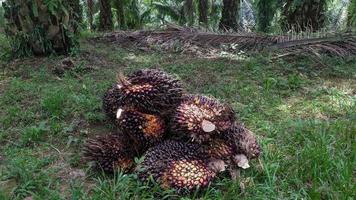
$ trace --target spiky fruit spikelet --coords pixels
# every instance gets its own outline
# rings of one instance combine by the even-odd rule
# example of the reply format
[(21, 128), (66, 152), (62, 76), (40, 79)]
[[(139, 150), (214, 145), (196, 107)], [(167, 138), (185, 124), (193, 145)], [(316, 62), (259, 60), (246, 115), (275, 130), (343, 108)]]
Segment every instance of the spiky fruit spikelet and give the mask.
[(116, 119), (116, 115), (117, 111), (120, 106), (123, 106), (122, 99), (123, 94), (120, 88), (121, 86), (117, 84), (115, 84), (107, 90), (104, 94), (103, 98), (103, 102), (102, 106), (104, 111), (106, 115), (109, 119), (114, 120)]
[(120, 169), (124, 171), (128, 171), (132, 169), (134, 164), (134, 159), (136, 152), (126, 136), (122, 135), (114, 134), (105, 135), (97, 136), (93, 138), (87, 140), (86, 144), (84, 146), (84, 157), (87, 162), (92, 162), (97, 169), (101, 169), (105, 172), (109, 173), (113, 173), (115, 170)]
[(129, 107), (118, 108), (116, 122), (119, 128), (128, 135), (134, 140), (136, 144), (141, 145), (148, 147), (155, 144), (161, 140), (164, 135), (165, 131), (165, 122), (160, 116), (151, 114), (146, 114)]
[(243, 154), (247, 156), (250, 159), (256, 158), (260, 155), (261, 151), (261, 148), (254, 133), (246, 128), (243, 124), (234, 124), (236, 125), (232, 126), (230, 130), (229, 129), (225, 135), (224, 133), (224, 138), (228, 141), (232, 141), (236, 145), (237, 151), (239, 154)]
[(210, 168), (210, 163), (205, 154), (200, 151), (200, 145), (196, 144), (179, 142), (179, 141), (168, 140), (163, 142), (158, 145), (151, 148), (146, 152), (144, 159), (139, 168), (139, 176), (142, 181), (147, 181), (151, 175), (164, 189), (173, 188), (180, 192), (188, 192), (199, 188), (203, 188), (209, 185), (212, 180), (220, 169), (214, 168)]
[(135, 72), (131, 75), (126, 78), (121, 75), (118, 77), (122, 87), (121, 89), (123, 93), (123, 101), (126, 105), (130, 105), (143, 112), (148, 113), (162, 114), (163, 112), (167, 113), (172, 109), (180, 102), (183, 92), (182, 85), (179, 79), (160, 70), (154, 69), (144, 69)]
[(228, 105), (221, 103), (216, 99), (200, 95), (186, 95), (176, 109), (173, 118), (172, 123), (172, 127), (173, 131), (179, 133), (184, 134), (188, 134), (190, 137), (199, 142), (207, 141), (212, 137), (218, 135), (218, 134), (227, 130), (232, 126), (235, 120), (235, 114), (232, 108)]

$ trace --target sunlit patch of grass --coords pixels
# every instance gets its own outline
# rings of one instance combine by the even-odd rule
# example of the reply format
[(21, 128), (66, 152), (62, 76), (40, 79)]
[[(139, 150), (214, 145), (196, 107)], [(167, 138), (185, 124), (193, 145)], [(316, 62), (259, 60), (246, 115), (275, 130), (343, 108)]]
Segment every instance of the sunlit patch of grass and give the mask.
[(344, 199), (355, 195), (354, 188), (352, 184), (353, 175), (352, 168), (354, 161), (352, 153), (354, 147), (352, 142), (355, 138), (355, 126), (351, 121), (337, 120), (332, 122), (324, 121), (309, 120), (307, 121), (296, 121), (286, 124), (290, 131), (278, 137), (281, 145), (281, 154), (292, 156), (284, 160), (281, 171), (286, 181), (290, 182), (291, 186), (298, 188), (302, 187), (308, 194), (310, 198)]
[(355, 106), (356, 98), (351, 95), (344, 92), (336, 88), (318, 88), (307, 91), (308, 95), (299, 96), (295, 96), (288, 98), (284, 104), (279, 105), (278, 109), (283, 112), (295, 118), (304, 118), (323, 119), (327, 119), (339, 117), (342, 117), (350, 112), (355, 110)]
[(84, 39), (90, 38), (97, 37), (103, 34), (99, 32), (94, 32), (90, 30), (82, 30), (80, 34), (81, 38)]

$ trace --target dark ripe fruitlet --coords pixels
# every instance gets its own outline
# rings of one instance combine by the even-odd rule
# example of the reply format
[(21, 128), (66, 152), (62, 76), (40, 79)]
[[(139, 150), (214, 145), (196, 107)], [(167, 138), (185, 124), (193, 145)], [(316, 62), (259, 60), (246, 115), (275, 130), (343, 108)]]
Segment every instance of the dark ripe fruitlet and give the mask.
[(238, 154), (243, 154), (247, 156), (247, 158), (251, 159), (256, 158), (260, 155), (261, 151), (261, 148), (258, 142), (255, 134), (251, 131), (247, 129), (244, 125), (240, 124), (236, 124), (228, 131), (224, 135), (225, 139), (229, 141), (233, 141), (236, 146)]
[(177, 141), (169, 140), (161, 143), (151, 148), (147, 151), (139, 169), (139, 176), (141, 180), (146, 181), (148, 180), (150, 176), (161, 185), (161, 187), (166, 189), (171, 188), (177, 189), (179, 191), (191, 191), (197, 188), (202, 188), (208, 186), (216, 174), (215, 169), (209, 168), (210, 161), (207, 156), (200, 151), (200, 145), (192, 143), (185, 143)]
[(95, 138), (88, 139), (84, 147), (84, 157), (86, 161), (94, 163), (96, 168), (104, 171), (108, 173), (113, 173), (116, 169), (120, 169), (124, 171), (128, 171), (133, 168), (134, 164), (134, 158), (136, 155), (134, 148), (130, 143), (130, 142), (126, 136), (122, 135), (112, 134), (107, 135), (97, 136)]
[(151, 114), (146, 114), (138, 111), (132, 108), (125, 107), (118, 109), (116, 117), (117, 117), (116, 122), (119, 128), (133, 139), (137, 144), (145, 146), (150, 146), (162, 140), (165, 132), (165, 122), (160, 116)]
[(103, 98), (103, 109), (106, 115), (109, 119), (114, 120), (116, 119), (116, 113), (119, 107), (122, 106), (123, 106), (122, 101), (122, 96), (123, 96), (119, 85), (117, 84), (115, 84), (105, 92)]
[(217, 135), (227, 130), (234, 124), (235, 118), (235, 114), (232, 108), (228, 105), (221, 103), (216, 99), (204, 96), (198, 95), (186, 95), (176, 109), (172, 121), (172, 127), (173, 131), (179, 133), (184, 134), (188, 134), (190, 137), (199, 142), (207, 141), (212, 137)]
[(215, 139), (213, 139), (213, 140), (203, 144), (202, 147), (203, 150), (209, 157), (217, 159), (228, 160), (232, 158), (237, 153), (236, 150), (235, 145), (231, 144), (230, 142), (223, 139), (217, 138)]
[(118, 77), (122, 87), (121, 90), (123, 93), (123, 102), (128, 106), (132, 106), (141, 111), (152, 114), (153, 113), (157, 114), (168, 113), (172, 109), (180, 102), (183, 92), (182, 85), (179, 79), (160, 70), (154, 69), (144, 69), (135, 72), (127, 78), (120, 76)]

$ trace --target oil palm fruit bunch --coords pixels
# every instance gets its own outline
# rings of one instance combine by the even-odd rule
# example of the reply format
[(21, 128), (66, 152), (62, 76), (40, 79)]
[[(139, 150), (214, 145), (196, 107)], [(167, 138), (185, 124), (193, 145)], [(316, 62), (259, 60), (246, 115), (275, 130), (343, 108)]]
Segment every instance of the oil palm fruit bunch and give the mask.
[(172, 118), (172, 125), (173, 132), (183, 134), (187, 134), (194, 140), (198, 142), (202, 142), (210, 140), (214, 136), (222, 133), (229, 129), (233, 124), (235, 120), (235, 114), (233, 110), (229, 105), (219, 102), (217, 99), (205, 96), (199, 95), (185, 95), (183, 99), (180, 103), (175, 110), (175, 114)]
[(131, 107), (123, 107), (118, 109), (116, 116), (116, 123), (120, 129), (132, 138), (136, 145), (146, 147), (152, 146), (162, 140), (166, 128), (164, 120), (158, 115), (142, 113), (143, 112), (138, 111)]
[(138, 168), (139, 178), (143, 181), (147, 181), (151, 177), (162, 186), (161, 187), (165, 189), (176, 189), (179, 193), (192, 191), (201, 188), (207, 187), (219, 171), (221, 170), (218, 165), (210, 162), (215, 162), (208, 159), (208, 158), (200, 149), (200, 145), (195, 143), (186, 143), (179, 141), (167, 140), (147, 150), (144, 156), (144, 160)]
[(104, 93), (103, 98), (103, 104), (102, 106), (104, 111), (106, 115), (109, 119), (114, 120), (116, 119), (116, 115), (119, 108), (119, 107), (123, 106), (122, 102), (121, 98), (122, 99), (123, 94), (120, 88), (122, 87), (118, 84), (115, 84), (111, 87)]
[(182, 84), (179, 79), (174, 76), (170, 75), (163, 71), (156, 69), (145, 69), (134, 72), (131, 76), (126, 77), (120, 74), (118, 78), (121, 89), (123, 94), (122, 99), (123, 104), (132, 106), (139, 110), (143, 112), (148, 113), (160, 114), (167, 113), (177, 105), (180, 101), (183, 93)]
[(98, 136), (87, 141), (84, 150), (84, 155), (87, 161), (93, 162), (97, 168), (101, 168), (105, 171), (111, 173), (119, 168), (126, 172), (133, 170), (134, 166), (134, 157), (144, 156), (142, 163), (135, 168), (140, 180), (147, 181), (152, 179), (165, 189), (175, 189), (180, 193), (190, 192), (200, 188), (207, 187), (219, 173), (227, 169), (232, 173), (238, 167), (247, 168), (249, 159), (257, 158), (260, 154), (261, 150), (255, 135), (242, 124), (236, 122), (234, 110), (228, 105), (214, 98), (201, 95), (185, 94), (180, 81), (175, 77), (160, 70), (152, 69), (142, 69), (126, 77), (119, 74), (117, 82), (107, 90), (103, 98), (103, 109), (108, 116), (122, 133)]
[(130, 140), (125, 135), (121, 134), (108, 134), (106, 135), (101, 135), (87, 140), (86, 144), (84, 146), (84, 159), (88, 162), (92, 162), (97, 169), (101, 169), (105, 172), (109, 173), (113, 173), (115, 170), (119, 169), (126, 172), (131, 170), (134, 166), (134, 158), (137, 154), (135, 148), (130, 144)]

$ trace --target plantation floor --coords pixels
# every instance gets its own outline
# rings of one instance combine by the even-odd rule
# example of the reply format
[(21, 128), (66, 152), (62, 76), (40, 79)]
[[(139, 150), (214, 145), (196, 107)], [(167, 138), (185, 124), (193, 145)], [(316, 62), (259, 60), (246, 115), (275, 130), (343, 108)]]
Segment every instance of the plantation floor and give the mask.
[(114, 177), (107, 177), (91, 172), (81, 159), (81, 148), (86, 138), (98, 134), (105, 134), (115, 130), (106, 120), (101, 110), (101, 94), (114, 82), (117, 71), (131, 72), (136, 69), (150, 67), (160, 67), (169, 72), (178, 74), (184, 81), (190, 92), (208, 94), (225, 100), (233, 105), (242, 121), (257, 134), (264, 152), (259, 161), (254, 161), (251, 168), (243, 171), (239, 180), (233, 181), (226, 178), (221, 178), (213, 183), (210, 188), (198, 194), (182, 197), (186, 199), (310, 199), (353, 199), (356, 195), (356, 142), (356, 59), (344, 60), (333, 58), (324, 58), (319, 61), (308, 58), (296, 58), (273, 59), (269, 54), (249, 56), (204, 58), (191, 55), (175, 54), (123, 49), (116, 46), (98, 43), (94, 44), (83, 41), (81, 54), (73, 58), (75, 65), (60, 77), (53, 72), (64, 57), (32, 58), (17, 60), (8, 63), (2, 62), (3, 68), (0, 74), (0, 199), (22, 199), (28, 197), (36, 199), (143, 199), (180, 198), (171, 191), (161, 191), (158, 187), (150, 188), (139, 183), (134, 175), (126, 175), (118, 174)]

